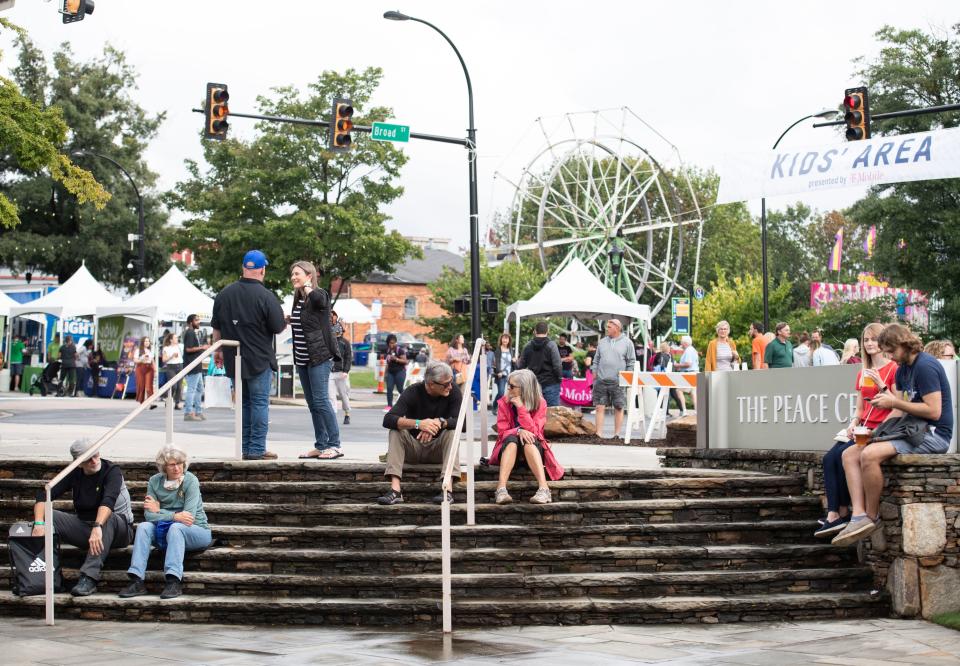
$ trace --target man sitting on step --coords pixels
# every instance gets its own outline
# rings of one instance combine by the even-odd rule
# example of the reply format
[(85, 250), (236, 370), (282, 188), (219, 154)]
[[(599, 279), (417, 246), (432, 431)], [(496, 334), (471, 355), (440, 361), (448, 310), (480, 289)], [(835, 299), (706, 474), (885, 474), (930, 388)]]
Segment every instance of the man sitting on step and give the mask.
[[(130, 497), (120, 467), (105, 459), (97, 452), (51, 489), (51, 498), (55, 500), (68, 491), (72, 491), (73, 503), (76, 515), (57, 510), (53, 510), (54, 533), (64, 542), (87, 551), (77, 584), (71, 590), (72, 596), (87, 596), (95, 592), (103, 564), (112, 548), (124, 548), (131, 542), (133, 535), (133, 516)], [(34, 508), (34, 521), (33, 536), (43, 536), (45, 528), (45, 492), (42, 488), (37, 494), (37, 501)], [(70, 453), (75, 460), (90, 448), (91, 442), (85, 438), (71, 444)]]
[[(427, 366), (423, 381), (413, 384), (404, 390), (390, 411), (384, 415), (383, 426), (390, 430), (386, 467), (384, 476), (390, 479), (391, 489), (377, 500), (380, 505), (391, 505), (403, 502), (400, 485), (404, 463), (444, 463), (454, 443), (457, 418), (462, 398), (459, 388), (454, 385), (453, 371), (447, 363), (437, 362)], [(442, 491), (434, 499), (434, 503), (442, 503), (443, 497)], [(448, 501), (453, 501), (452, 492), (447, 492)]]

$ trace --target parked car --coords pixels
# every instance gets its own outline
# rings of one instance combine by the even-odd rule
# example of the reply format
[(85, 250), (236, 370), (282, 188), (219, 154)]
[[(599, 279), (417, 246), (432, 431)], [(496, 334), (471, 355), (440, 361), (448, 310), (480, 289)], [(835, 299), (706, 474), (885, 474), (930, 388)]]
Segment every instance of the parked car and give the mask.
[[(429, 344), (421, 340), (419, 340), (409, 333), (405, 332), (394, 333), (397, 337), (398, 345), (405, 347), (407, 350), (407, 358), (415, 361), (422, 352), (429, 360), (431, 352)], [(385, 332), (379, 332), (375, 334), (376, 340), (374, 346), (377, 354), (382, 357), (386, 352), (386, 337), (392, 333), (387, 331)], [(363, 344), (371, 344), (374, 335), (369, 333), (364, 336)]]

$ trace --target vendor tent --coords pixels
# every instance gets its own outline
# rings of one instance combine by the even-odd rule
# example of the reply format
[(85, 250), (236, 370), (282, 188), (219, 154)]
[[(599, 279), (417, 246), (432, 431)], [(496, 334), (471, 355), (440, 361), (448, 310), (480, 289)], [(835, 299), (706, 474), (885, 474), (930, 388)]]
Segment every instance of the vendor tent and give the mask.
[(644, 339), (648, 338), (650, 323), (650, 306), (629, 301), (610, 290), (593, 274), (579, 258), (574, 258), (570, 263), (545, 284), (543, 288), (529, 300), (515, 302), (508, 307), (504, 323), (504, 331), (509, 331), (511, 317), (515, 320), (516, 333), (515, 338), (518, 350), (520, 319), (538, 316), (561, 316), (572, 317), (582, 321), (616, 318), (628, 324), (630, 320), (638, 320), (642, 325)]
[(147, 322), (153, 325), (157, 322), (170, 321), (185, 321), (190, 314), (197, 314), (202, 321), (209, 321), (212, 315), (213, 299), (203, 293), (187, 279), (188, 278), (174, 265), (150, 287), (119, 304), (113, 304), (98, 308), (96, 314), (98, 318), (117, 316), (123, 316)]
[(336, 312), (341, 322), (349, 324), (372, 324), (375, 320), (372, 311), (358, 300), (350, 298), (340, 298), (334, 304), (332, 309)]

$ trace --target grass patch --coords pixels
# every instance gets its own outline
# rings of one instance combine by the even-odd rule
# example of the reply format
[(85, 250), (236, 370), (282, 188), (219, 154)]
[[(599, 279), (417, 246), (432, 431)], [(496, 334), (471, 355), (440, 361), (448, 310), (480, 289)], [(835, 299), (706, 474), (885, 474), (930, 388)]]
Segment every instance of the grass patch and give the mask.
[(377, 384), (374, 370), (362, 369), (364, 370), (351, 370), (349, 375), (351, 388), (367, 388), (371, 389), (376, 388)]
[(938, 615), (932, 618), (933, 622), (945, 627), (960, 631), (960, 612), (951, 612)]

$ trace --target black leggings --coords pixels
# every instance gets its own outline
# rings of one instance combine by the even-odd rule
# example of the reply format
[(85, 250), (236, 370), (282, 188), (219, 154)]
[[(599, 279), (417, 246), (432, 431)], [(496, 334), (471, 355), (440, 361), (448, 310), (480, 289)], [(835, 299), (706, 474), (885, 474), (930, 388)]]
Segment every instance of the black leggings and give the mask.
[(846, 442), (837, 442), (825, 455), (822, 462), (823, 468), (824, 486), (827, 499), (827, 511), (836, 513), (840, 507), (848, 507), (852, 504), (846, 480), (842, 459), (843, 452), (855, 443), (851, 441)]
[[(503, 452), (509, 444), (513, 444), (517, 446), (518, 450), (515, 463), (515, 466), (527, 466), (526, 457), (521, 452), (522, 445), (518, 435), (510, 435), (504, 439), (500, 456), (502, 460)], [(541, 441), (536, 439), (533, 445), (538, 451), (540, 453), (541, 461), (543, 460), (543, 449)]]

